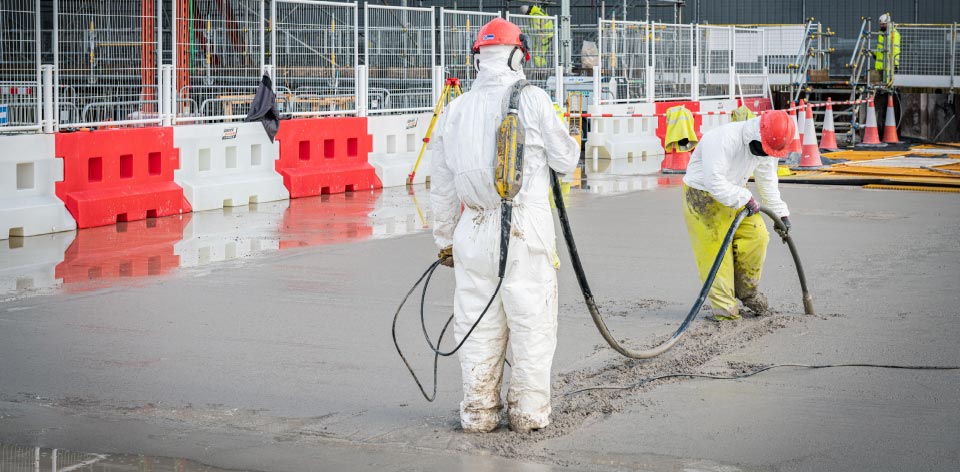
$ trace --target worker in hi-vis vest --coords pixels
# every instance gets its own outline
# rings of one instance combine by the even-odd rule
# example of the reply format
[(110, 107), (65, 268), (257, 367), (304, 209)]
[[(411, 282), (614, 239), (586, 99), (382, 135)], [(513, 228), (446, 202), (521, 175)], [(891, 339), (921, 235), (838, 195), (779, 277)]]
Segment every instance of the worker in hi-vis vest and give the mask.
[[(885, 13), (879, 17), (880, 29), (877, 39), (877, 45), (875, 55), (875, 70), (881, 71), (887, 68), (888, 64), (893, 66), (892, 70), (899, 66), (900, 48), (900, 35), (891, 20), (889, 13)], [(887, 57), (886, 53), (892, 53), (892, 57)], [(891, 44), (888, 46), (888, 37)]]
[(532, 58), (534, 67), (548, 67), (548, 62), (547, 58), (551, 50), (551, 43), (554, 37), (554, 24), (545, 11), (540, 7), (536, 5), (524, 5), (520, 7), (521, 14), (537, 17), (546, 17), (543, 19), (533, 19), (530, 23), (530, 31), (532, 38)]

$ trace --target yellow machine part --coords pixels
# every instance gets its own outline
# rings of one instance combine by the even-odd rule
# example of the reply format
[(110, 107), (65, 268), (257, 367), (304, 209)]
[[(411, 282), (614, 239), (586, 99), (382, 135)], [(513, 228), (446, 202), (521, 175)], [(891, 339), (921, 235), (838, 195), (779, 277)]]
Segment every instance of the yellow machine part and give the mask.
[(501, 198), (510, 200), (515, 197), (521, 188), (523, 176), (522, 147), (519, 136), (520, 124), (516, 113), (508, 113), (502, 121), (497, 133), (497, 166), (495, 170), (495, 182), (497, 191)]

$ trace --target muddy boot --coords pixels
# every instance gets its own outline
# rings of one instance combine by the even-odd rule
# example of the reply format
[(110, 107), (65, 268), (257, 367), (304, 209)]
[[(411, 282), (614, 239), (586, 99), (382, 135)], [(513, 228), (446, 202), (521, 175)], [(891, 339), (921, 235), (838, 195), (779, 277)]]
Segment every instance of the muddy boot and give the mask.
[(752, 311), (757, 316), (766, 316), (772, 314), (767, 299), (764, 294), (756, 290), (751, 296), (741, 300), (745, 307)]
[(736, 320), (740, 319), (739, 311), (739, 307), (734, 307), (730, 310), (719, 308), (711, 308), (710, 313), (709, 319), (719, 322), (724, 321), (729, 321)]
[(508, 416), (510, 429), (515, 432), (522, 433), (528, 433), (538, 431), (549, 424), (549, 420), (543, 421), (538, 421), (526, 414), (521, 413), (517, 413), (511, 410)]

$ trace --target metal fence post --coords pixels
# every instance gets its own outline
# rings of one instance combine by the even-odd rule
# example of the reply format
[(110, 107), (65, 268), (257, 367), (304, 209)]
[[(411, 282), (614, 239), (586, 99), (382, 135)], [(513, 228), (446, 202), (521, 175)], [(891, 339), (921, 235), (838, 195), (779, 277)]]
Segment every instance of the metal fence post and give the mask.
[(656, 23), (649, 23), (649, 30), (650, 40), (648, 41), (649, 47), (648, 61), (646, 73), (646, 92), (647, 102), (652, 103), (655, 101), (655, 89), (656, 79), (655, 74), (656, 38), (655, 40)]
[(368, 98), (367, 79), (367, 66), (358, 64), (355, 69), (355, 85), (356, 101), (357, 117), (366, 117), (367, 115)]
[(702, 58), (701, 44), (700, 39), (700, 24), (695, 24), (691, 27), (693, 38), (691, 56), (692, 54), (691, 79), (691, 101), (698, 101), (700, 96), (699, 86), (700, 82), (699, 66)]
[(564, 69), (563, 65), (557, 64), (555, 68), (556, 86), (556, 103), (563, 106), (564, 102)]
[(729, 35), (728, 38), (729, 42), (728, 43), (730, 48), (728, 80), (728, 98), (732, 100), (736, 97), (735, 85), (736, 81), (735, 60), (735, 26), (728, 26)]
[(601, 77), (601, 66), (593, 66), (593, 91), (594, 99), (592, 100), (593, 104), (598, 106), (601, 105), (601, 96), (602, 92)]
[(54, 111), (54, 66), (49, 64), (45, 64), (41, 66), (42, 74), (42, 92), (43, 112), (41, 120), (44, 133), (52, 133), (56, 131), (56, 119)]
[(951, 26), (951, 43), (950, 76), (950, 93), (952, 94), (955, 87), (958, 76), (957, 57), (958, 50), (957, 31), (957, 24), (955, 21)]

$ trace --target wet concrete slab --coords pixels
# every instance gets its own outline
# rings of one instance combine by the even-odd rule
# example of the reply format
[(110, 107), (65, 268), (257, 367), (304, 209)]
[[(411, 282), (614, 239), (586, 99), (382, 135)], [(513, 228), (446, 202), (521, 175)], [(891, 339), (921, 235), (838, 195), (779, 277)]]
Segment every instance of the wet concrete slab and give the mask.
[[(738, 382), (678, 381), (631, 391), (563, 400), (564, 392), (603, 383), (614, 384), (676, 368), (729, 371), (729, 362), (844, 361), (872, 359), (903, 362), (960, 363), (955, 343), (960, 251), (952, 242), (960, 220), (955, 195), (791, 186), (783, 188), (820, 317), (804, 319), (789, 252), (772, 240), (762, 285), (779, 315), (768, 320), (747, 319), (736, 327), (697, 322), (692, 335), (662, 359), (646, 363), (624, 362), (603, 345), (589, 319), (565, 256), (561, 253), (559, 346), (555, 364), (555, 425), (529, 437), (502, 430), (487, 436), (463, 434), (458, 427), (459, 367), (453, 358), (440, 362), (438, 401), (424, 403), (393, 350), (388, 327), (397, 303), (437, 252), (418, 212), (403, 192), (393, 204), (372, 196), (344, 197), (337, 212), (298, 217), (284, 221), (290, 206), (206, 218), (199, 212), (182, 224), (180, 240), (142, 239), (180, 258), (179, 266), (161, 274), (116, 278), (104, 285), (80, 283), (5, 299), (0, 309), (0, 443), (181, 458), (226, 469), (301, 470), (327, 456), (354, 470), (537, 470), (649, 470), (858, 469), (855, 455), (879, 445), (926, 470), (941, 470), (959, 447), (938, 446), (960, 423), (955, 401), (959, 381), (956, 373), (923, 373), (932, 377), (863, 372), (779, 373)], [(687, 310), (699, 286), (681, 215), (676, 182), (640, 191), (594, 194), (585, 189), (570, 194), (571, 218), (592, 287), (617, 337), (642, 346), (670, 333)], [(427, 374), (432, 358), (425, 348), (413, 306), (402, 313), (400, 340), (420, 372)], [(452, 272), (437, 274), (427, 298), (428, 326), (439, 326), (452, 309)], [(933, 420), (929, 434), (906, 436), (894, 443), (889, 429), (875, 428), (879, 417), (889, 425), (901, 419), (907, 431)], [(393, 238), (378, 238), (375, 214), (394, 226)], [(253, 241), (276, 241), (276, 249), (253, 253)], [(781, 446), (766, 451), (754, 445), (771, 437)], [(845, 426), (817, 428), (817, 421), (829, 418)], [(808, 418), (805, 406), (829, 405)], [(150, 265), (149, 259), (133, 261), (133, 272)], [(717, 399), (727, 413), (721, 414), (705, 399)], [(235, 240), (235, 259), (222, 247)]]

